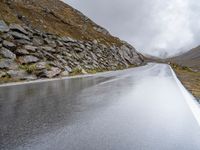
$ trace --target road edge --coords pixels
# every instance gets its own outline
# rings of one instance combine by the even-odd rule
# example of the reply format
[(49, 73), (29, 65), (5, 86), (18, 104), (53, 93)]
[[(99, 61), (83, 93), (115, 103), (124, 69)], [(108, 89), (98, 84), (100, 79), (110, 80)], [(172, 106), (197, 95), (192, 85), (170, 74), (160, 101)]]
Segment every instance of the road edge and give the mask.
[(183, 85), (178, 78), (171, 66), (169, 66), (173, 76), (179, 88), (183, 95), (185, 100), (193, 114), (196, 120), (200, 127), (200, 106), (199, 104), (195, 98)]

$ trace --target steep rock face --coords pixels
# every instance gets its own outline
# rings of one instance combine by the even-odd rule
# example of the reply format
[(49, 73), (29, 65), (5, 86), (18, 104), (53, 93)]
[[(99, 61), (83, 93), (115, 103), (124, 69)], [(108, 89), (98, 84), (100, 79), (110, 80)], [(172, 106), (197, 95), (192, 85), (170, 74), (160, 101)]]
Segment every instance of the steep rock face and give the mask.
[(143, 56), (137, 53), (137, 51), (129, 44), (113, 36), (105, 29), (96, 24), (80, 12), (74, 9), (61, 1), (57, 0), (0, 0), (0, 66), (1, 72), (0, 81), (3, 82), (9, 79), (8, 81), (23, 80), (29, 80), (43, 78), (52, 78), (58, 76), (63, 76), (80, 74), (93, 73), (101, 71), (117, 70), (139, 65), (143, 62)]

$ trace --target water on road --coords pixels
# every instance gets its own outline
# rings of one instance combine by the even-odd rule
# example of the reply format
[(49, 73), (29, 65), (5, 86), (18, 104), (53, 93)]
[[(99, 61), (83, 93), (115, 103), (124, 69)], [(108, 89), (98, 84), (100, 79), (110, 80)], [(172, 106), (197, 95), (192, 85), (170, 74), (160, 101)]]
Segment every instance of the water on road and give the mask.
[(67, 79), (49, 82), (45, 82), (12, 86), (0, 87), (0, 149), (3, 150), (200, 150), (200, 127), (196, 118), (190, 108), (183, 93), (177, 83), (169, 66), (161, 64), (150, 64), (146, 66), (122, 71), (105, 73), (92, 76)]

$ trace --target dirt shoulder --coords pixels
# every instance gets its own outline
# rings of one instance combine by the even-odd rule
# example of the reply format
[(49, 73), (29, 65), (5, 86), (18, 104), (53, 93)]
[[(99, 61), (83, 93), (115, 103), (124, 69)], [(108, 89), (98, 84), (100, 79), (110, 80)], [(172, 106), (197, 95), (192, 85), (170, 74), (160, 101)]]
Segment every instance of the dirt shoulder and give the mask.
[(172, 65), (172, 66), (178, 77), (186, 88), (200, 101), (200, 72), (195, 72), (186, 67), (181, 67), (176, 65)]

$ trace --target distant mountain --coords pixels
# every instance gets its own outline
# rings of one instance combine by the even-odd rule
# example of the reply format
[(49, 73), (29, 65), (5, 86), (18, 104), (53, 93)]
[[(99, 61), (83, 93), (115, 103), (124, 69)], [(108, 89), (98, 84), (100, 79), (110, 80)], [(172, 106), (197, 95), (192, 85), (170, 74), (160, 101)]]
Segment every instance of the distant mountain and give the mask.
[(160, 63), (165, 63), (165, 59), (163, 59), (159, 57), (154, 56), (147, 54), (143, 54), (144, 61), (147, 63), (153, 62)]
[(194, 70), (200, 71), (200, 46), (199, 46), (195, 48), (194, 48), (187, 52), (178, 56), (168, 59), (167, 60), (180, 65), (182, 66), (186, 66), (192, 68)]

